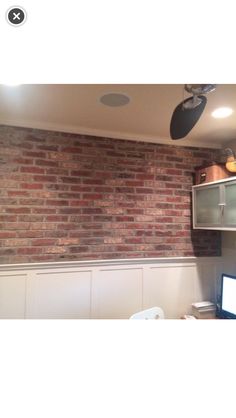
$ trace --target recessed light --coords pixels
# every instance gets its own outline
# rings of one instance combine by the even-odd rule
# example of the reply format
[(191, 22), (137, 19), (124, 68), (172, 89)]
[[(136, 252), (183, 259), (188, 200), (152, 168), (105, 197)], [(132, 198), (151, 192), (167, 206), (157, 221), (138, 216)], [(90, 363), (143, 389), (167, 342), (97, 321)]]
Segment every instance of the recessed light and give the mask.
[(108, 106), (113, 107), (117, 107), (126, 105), (130, 102), (130, 98), (126, 95), (122, 93), (109, 93), (100, 97), (100, 102), (105, 105)]
[(212, 112), (212, 116), (215, 118), (225, 118), (229, 116), (233, 113), (233, 110), (231, 108), (227, 107), (221, 107), (216, 109)]

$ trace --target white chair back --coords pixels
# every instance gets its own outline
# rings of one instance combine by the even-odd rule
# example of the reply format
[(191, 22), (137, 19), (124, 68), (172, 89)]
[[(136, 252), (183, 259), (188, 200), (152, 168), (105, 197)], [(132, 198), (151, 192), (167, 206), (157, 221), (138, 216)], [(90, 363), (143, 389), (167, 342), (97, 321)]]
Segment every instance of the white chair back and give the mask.
[(131, 316), (130, 319), (143, 319), (147, 320), (152, 319), (164, 319), (164, 313), (161, 307), (153, 307), (136, 313)]

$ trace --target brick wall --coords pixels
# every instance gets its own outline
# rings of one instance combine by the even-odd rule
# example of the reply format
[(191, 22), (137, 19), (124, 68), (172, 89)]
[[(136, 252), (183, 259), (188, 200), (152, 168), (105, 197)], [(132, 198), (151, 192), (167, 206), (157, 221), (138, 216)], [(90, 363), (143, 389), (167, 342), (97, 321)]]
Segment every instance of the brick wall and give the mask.
[(199, 256), (212, 256), (220, 254), (220, 233), (212, 231), (192, 231), (190, 196), (194, 167), (215, 159), (217, 154), (216, 150), (172, 146), (83, 136), (77, 135), (1, 126), (0, 134), (0, 263), (10, 263), (91, 259), (142, 257)]

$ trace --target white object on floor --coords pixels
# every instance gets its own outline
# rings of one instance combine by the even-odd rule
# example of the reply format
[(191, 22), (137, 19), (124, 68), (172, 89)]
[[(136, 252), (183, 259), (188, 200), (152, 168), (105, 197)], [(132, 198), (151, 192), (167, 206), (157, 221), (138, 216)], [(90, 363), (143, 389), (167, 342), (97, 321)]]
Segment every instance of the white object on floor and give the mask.
[(143, 319), (147, 320), (152, 319), (164, 319), (164, 314), (163, 310), (159, 307), (152, 307), (154, 308), (147, 309), (136, 313), (131, 316), (130, 319)]
[(195, 316), (191, 315), (185, 315), (184, 314), (183, 319), (188, 320), (196, 320), (197, 318)]

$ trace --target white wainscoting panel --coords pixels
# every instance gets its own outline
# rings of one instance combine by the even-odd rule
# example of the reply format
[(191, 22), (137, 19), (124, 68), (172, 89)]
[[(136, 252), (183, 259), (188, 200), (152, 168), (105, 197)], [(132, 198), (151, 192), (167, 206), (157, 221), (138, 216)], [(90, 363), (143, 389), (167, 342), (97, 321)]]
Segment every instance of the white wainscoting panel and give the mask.
[(8, 272), (4, 274), (0, 273), (0, 318), (5, 319), (24, 319), (25, 315), (26, 289), (26, 282), (27, 274), (19, 272)]
[(145, 309), (151, 306), (160, 306), (164, 310), (166, 318), (180, 318), (182, 315), (191, 313), (191, 304), (195, 296), (194, 287), (197, 277), (196, 265), (182, 266), (174, 265), (172, 266), (166, 266), (160, 267), (156, 266), (150, 267), (149, 274), (145, 275), (144, 282), (144, 309)]
[(224, 257), (188, 258), (177, 258), (118, 260), (104, 260), (73, 262), (38, 263), (15, 265), (0, 265), (0, 318), (53, 319), (128, 319), (132, 314), (141, 310), (155, 306), (160, 306), (164, 311), (166, 318), (179, 318), (185, 314), (191, 314), (191, 303), (208, 299), (215, 302), (220, 275), (225, 269)]
[(104, 268), (98, 271), (93, 280), (92, 297), (92, 318), (105, 319), (117, 319), (115, 318), (124, 319), (129, 318), (133, 313), (142, 309), (142, 279), (143, 269), (134, 267), (124, 268), (120, 267), (104, 269)]
[(47, 271), (38, 271), (33, 273), (28, 283), (27, 296), (27, 308), (26, 315), (28, 318), (51, 319), (85, 319), (90, 317), (91, 303), (91, 271), (72, 271), (51, 270)]

